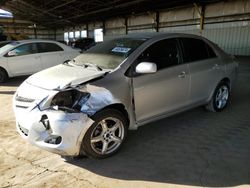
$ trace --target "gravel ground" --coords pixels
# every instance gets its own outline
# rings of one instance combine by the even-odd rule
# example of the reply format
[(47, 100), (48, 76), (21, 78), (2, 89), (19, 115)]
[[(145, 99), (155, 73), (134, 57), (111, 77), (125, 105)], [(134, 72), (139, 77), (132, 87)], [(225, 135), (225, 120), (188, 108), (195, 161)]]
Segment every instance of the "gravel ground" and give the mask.
[(194, 186), (211, 187), (228, 187), (233, 186), (250, 187), (250, 66), (250, 58), (246, 58), (240, 57), (240, 69), (238, 83), (233, 92), (230, 105), (222, 113), (215, 113), (207, 112), (201, 107), (140, 127), (137, 131), (130, 131), (126, 142), (120, 152), (114, 156), (103, 160), (97, 160), (85, 158), (70, 160), (66, 161), (56, 154), (52, 154), (30, 145), (23, 140), (17, 133), (15, 129), (15, 122), (12, 107), (12, 97), (17, 87), (26, 77), (14, 78), (4, 84), (0, 84), (0, 187), (98, 187), (102, 188), (107, 187), (137, 187), (190, 187)]

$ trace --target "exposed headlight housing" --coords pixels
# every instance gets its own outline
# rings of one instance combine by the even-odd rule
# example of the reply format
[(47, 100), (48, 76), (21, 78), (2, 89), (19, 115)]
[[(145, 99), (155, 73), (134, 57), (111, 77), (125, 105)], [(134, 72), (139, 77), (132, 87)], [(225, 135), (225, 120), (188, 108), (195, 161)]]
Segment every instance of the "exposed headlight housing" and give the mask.
[(82, 105), (89, 99), (90, 95), (90, 93), (86, 92), (81, 92), (77, 90), (71, 89), (73, 90), (68, 90), (57, 93), (53, 98), (51, 102), (51, 106), (53, 107), (57, 107), (59, 109), (64, 110), (70, 112), (80, 111)]

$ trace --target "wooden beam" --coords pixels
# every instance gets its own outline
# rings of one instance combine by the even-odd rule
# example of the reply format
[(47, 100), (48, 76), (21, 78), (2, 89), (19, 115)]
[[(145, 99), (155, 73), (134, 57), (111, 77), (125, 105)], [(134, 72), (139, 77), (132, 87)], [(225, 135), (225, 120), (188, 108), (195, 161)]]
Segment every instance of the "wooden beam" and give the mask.
[(194, 5), (195, 9), (198, 13), (200, 18), (200, 32), (201, 34), (204, 28), (204, 21), (205, 17), (204, 19), (205, 13), (205, 5), (201, 5), (201, 11), (199, 7), (196, 3), (192, 4)]
[(201, 10), (200, 23), (200, 31), (204, 30), (204, 26), (205, 14), (205, 5), (203, 5), (201, 6)]
[(128, 32), (128, 19), (129, 18), (125, 17), (125, 24), (124, 22), (125, 28), (125, 33), (127, 36)]
[(155, 19), (155, 28), (156, 32), (159, 32), (159, 11), (157, 11), (155, 15), (156, 16)]
[(102, 23), (103, 35), (107, 34), (106, 33), (106, 32), (105, 19), (104, 21), (103, 19)]

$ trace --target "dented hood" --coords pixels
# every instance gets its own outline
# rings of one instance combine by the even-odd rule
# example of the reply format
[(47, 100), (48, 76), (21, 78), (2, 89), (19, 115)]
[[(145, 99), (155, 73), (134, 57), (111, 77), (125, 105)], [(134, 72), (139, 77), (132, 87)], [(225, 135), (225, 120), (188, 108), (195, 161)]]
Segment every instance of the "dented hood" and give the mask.
[(99, 77), (103, 75), (108, 71), (106, 70), (99, 71), (91, 67), (87, 67), (87, 68), (80, 66), (74, 66), (66, 64), (61, 64), (39, 72), (29, 77), (26, 81), (28, 83), (32, 85), (40, 87), (46, 89), (62, 89), (68, 86), (75, 86), (77, 85)]

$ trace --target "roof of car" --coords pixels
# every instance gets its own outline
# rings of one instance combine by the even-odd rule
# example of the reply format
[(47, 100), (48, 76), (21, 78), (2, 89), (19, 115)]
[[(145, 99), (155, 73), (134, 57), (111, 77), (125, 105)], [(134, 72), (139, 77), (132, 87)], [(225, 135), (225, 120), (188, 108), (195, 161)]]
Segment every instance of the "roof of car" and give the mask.
[(56, 41), (51, 40), (39, 39), (27, 39), (25, 40), (21, 40), (13, 41), (11, 42), (22, 43), (36, 42), (50, 42), (59, 43)]
[(171, 37), (171, 36), (180, 37), (199, 37), (201, 36), (197, 35), (182, 33), (163, 33), (159, 32), (161, 33), (136, 33), (125, 35), (117, 36), (116, 38), (141, 38), (139, 39), (144, 38), (148, 39), (153, 38), (168, 36)]

